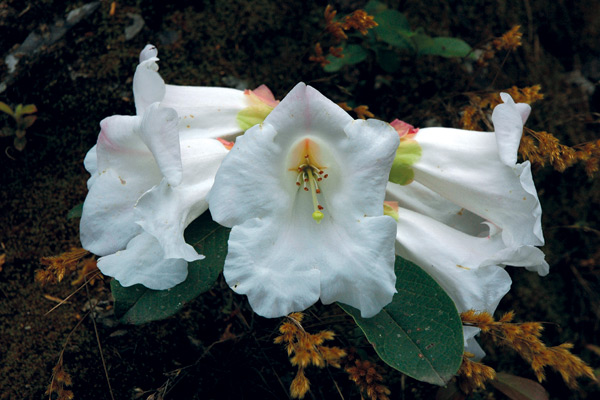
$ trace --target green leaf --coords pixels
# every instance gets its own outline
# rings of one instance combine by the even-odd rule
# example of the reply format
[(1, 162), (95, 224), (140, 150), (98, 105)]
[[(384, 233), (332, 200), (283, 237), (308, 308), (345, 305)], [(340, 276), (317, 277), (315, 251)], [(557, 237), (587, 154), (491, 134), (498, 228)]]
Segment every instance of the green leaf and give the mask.
[(1, 111), (9, 115), (14, 117), (15, 114), (14, 113), (11, 107), (9, 106), (5, 103), (1, 101), (0, 102), (0, 111)]
[(70, 210), (67, 215), (67, 220), (69, 220), (75, 218), (81, 218), (82, 214), (83, 207), (83, 203), (77, 205)]
[(374, 20), (379, 24), (373, 30), (381, 40), (389, 44), (402, 49), (414, 49), (410, 39), (415, 34), (410, 30), (410, 25), (405, 15), (395, 10), (384, 10), (374, 16)]
[(422, 37), (427, 35), (420, 35), (422, 40), (419, 41), (417, 46), (419, 55), (436, 55), (448, 58), (455, 57), (464, 57), (471, 53), (471, 48), (467, 43), (462, 40), (457, 38), (443, 37), (430, 38), (426, 39)]
[(496, 373), (496, 379), (489, 382), (495, 387), (495, 388), (504, 394), (509, 398), (513, 400), (549, 400), (549, 393), (538, 383), (529, 379), (524, 378), (505, 373)]
[(346, 65), (352, 65), (361, 62), (367, 58), (368, 53), (363, 47), (359, 45), (352, 44), (347, 46), (343, 50), (344, 57), (340, 58), (334, 57), (332, 55), (328, 55), (326, 58), (331, 62), (324, 67), (325, 72), (335, 72), (339, 70)]
[(464, 348), (461, 320), (453, 302), (439, 285), (417, 265), (396, 256), (395, 271), (397, 277), (396, 288), (398, 293), (394, 295), (392, 302), (373, 318), (362, 318), (359, 311), (350, 306), (338, 303), (342, 309), (352, 316), (382, 360), (394, 368), (418, 380), (442, 386), (451, 379), (461, 365)]
[(123, 323), (140, 324), (169, 317), (181, 309), (185, 304), (212, 287), (223, 267), (227, 249), (227, 242), (230, 229), (221, 226), (212, 220), (208, 211), (189, 225), (185, 232), (186, 241), (193, 244), (196, 250), (201, 254), (205, 255), (205, 259), (192, 262), (188, 264), (188, 277), (184, 282), (170, 289), (161, 291), (149, 289), (139, 284), (128, 287), (121, 286), (114, 278), (111, 282), (111, 288), (115, 303), (115, 314)]

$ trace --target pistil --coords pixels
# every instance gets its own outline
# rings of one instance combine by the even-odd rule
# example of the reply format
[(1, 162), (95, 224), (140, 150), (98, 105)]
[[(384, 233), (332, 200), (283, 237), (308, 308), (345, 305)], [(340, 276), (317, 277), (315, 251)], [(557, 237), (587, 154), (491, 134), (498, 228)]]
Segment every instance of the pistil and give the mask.
[(311, 217), (319, 224), (324, 217), (324, 214), (320, 210), (324, 208), (318, 203), (317, 195), (317, 191), (321, 192), (320, 191), (317, 186), (317, 182), (312, 172), (312, 168), (309, 167), (304, 170), (308, 175), (309, 184), (312, 198), (314, 211)]

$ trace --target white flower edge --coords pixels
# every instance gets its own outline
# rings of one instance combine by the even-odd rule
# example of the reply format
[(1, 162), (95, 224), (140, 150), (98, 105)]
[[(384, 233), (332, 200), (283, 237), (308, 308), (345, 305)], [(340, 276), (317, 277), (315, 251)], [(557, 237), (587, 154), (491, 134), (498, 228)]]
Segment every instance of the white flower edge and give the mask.
[[(338, 301), (360, 309), (362, 317), (374, 316), (391, 300), (395, 292), (394, 255), (393, 243), (396, 226), (392, 218), (383, 215), (382, 205), (387, 178), (399, 140), (394, 130), (387, 124), (380, 121), (353, 121), (344, 111), (313, 88), (300, 83), (288, 94), (262, 124), (252, 128), (239, 138), (219, 170), (209, 200), (211, 214), (216, 221), (232, 228), (224, 271), (225, 278), (235, 292), (247, 295), (254, 312), (266, 317), (278, 317), (306, 309), (320, 299), (325, 305)], [(295, 148), (306, 138), (317, 147), (330, 177), (321, 183), (324, 216), (319, 225), (311, 217), (315, 208), (310, 197), (295, 185), (297, 170), (289, 166)]]

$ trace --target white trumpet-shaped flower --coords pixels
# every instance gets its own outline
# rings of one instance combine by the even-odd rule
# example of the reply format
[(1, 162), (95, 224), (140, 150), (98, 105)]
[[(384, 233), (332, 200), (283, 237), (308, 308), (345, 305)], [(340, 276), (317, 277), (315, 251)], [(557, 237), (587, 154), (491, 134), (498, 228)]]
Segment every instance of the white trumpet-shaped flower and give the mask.
[(255, 312), (266, 317), (277, 317), (308, 308), (319, 299), (326, 304), (338, 301), (359, 308), (363, 317), (373, 316), (391, 301), (395, 292), (394, 255), (395, 220), (383, 214), (382, 206), (388, 174), (399, 142), (398, 136), (389, 124), (375, 120), (354, 120), (344, 111), (313, 88), (300, 82), (281, 102), (261, 125), (253, 127), (238, 139), (218, 171), (209, 199), (211, 214), (217, 222), (232, 228), (223, 274), (231, 288), (238, 293), (246, 294)]
[[(134, 94), (137, 112), (135, 116), (111, 116), (102, 121), (97, 144), (87, 154), (84, 163), (91, 176), (88, 182), (89, 192), (84, 204), (80, 227), (82, 246), (101, 257), (97, 264), (104, 274), (115, 277), (122, 285), (127, 286), (140, 283), (152, 289), (167, 289), (186, 279), (188, 262), (204, 258), (184, 241), (183, 233), (188, 224), (208, 208), (206, 197), (212, 185), (217, 169), (228, 151), (215, 137), (222, 135), (234, 135), (242, 132), (241, 127), (223, 126), (219, 118), (215, 118), (213, 125), (207, 115), (219, 115), (215, 103), (230, 95), (229, 89), (204, 88), (196, 90), (165, 85), (157, 72), (156, 49), (148, 46), (140, 54), (140, 63), (134, 77)], [(201, 96), (224, 92), (207, 111), (205, 107), (209, 100), (197, 101)], [(182, 123), (186, 114), (191, 120), (193, 116), (205, 119), (195, 126)], [(242, 91), (235, 91), (235, 96), (245, 96)], [(181, 102), (169, 101), (168, 95)], [(229, 103), (225, 102), (223, 109), (228, 109)]]
[[(498, 105), (492, 113), (495, 132), (479, 132), (445, 128), (424, 128), (403, 138), (389, 179), (405, 185), (388, 183), (386, 200), (398, 203), (397, 220), (396, 253), (422, 267), (440, 284), (454, 301), (460, 313), (472, 309), (493, 313), (500, 300), (510, 289), (511, 279), (503, 267), (507, 265), (524, 267), (544, 275), (548, 273), (548, 265), (541, 250), (536, 247), (544, 244), (541, 226), (541, 208), (532, 178), (529, 161), (517, 164), (517, 152), (524, 124), (531, 109), (527, 104), (516, 104), (508, 94), (501, 93), (504, 104)], [(474, 339), (477, 329), (465, 327), (465, 344), (468, 350), (480, 357), (484, 354)]]
[(157, 48), (151, 45), (147, 45), (140, 54), (140, 61), (133, 79), (133, 86), (137, 114), (142, 115), (147, 106), (155, 102), (160, 102), (163, 107), (173, 108), (177, 113), (180, 119), (178, 124), (182, 137), (189, 135), (196, 137), (231, 139), (241, 134), (250, 127), (261, 122), (278, 103), (269, 89), (264, 84), (254, 90), (240, 90), (231, 88), (215, 87), (166, 85), (158, 72)]

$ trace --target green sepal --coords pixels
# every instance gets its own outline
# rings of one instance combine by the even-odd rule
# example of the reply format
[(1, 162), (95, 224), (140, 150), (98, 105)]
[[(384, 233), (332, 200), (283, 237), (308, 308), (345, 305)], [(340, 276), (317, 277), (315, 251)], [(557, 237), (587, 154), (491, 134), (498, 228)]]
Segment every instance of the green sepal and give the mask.
[(274, 108), (263, 103), (260, 104), (252, 105), (242, 110), (237, 114), (236, 119), (239, 127), (244, 131), (256, 125), (261, 124), (273, 109)]
[(419, 144), (414, 140), (409, 139), (407, 140), (401, 140), (400, 144), (396, 152), (396, 155), (393, 162), (389, 177), (389, 181), (402, 185), (406, 185), (410, 183), (414, 180), (414, 171), (411, 166), (421, 158), (422, 154), (422, 150)]

